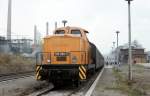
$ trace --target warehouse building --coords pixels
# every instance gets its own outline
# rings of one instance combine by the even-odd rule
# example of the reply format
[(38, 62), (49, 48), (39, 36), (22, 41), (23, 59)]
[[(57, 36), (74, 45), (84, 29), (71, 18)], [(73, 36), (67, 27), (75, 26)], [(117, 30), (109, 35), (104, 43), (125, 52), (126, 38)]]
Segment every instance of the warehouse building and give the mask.
[(13, 39), (10, 41), (9, 41), (4, 37), (0, 36), (0, 53), (16, 53), (14, 54), (19, 53), (32, 53), (32, 47), (31, 46), (33, 41), (30, 39)]
[(31, 45), (32, 41), (31, 39), (12, 39), (11, 42), (11, 51), (14, 53), (31, 53), (32, 51)]
[[(136, 48), (132, 47), (132, 60), (134, 61), (132, 61), (134, 64), (139, 63), (146, 63), (147, 61), (147, 55), (144, 50), (144, 48)], [(128, 62), (128, 49), (120, 49), (120, 55), (119, 53), (120, 57), (119, 55), (120, 59), (119, 57), (120, 62), (124, 63), (125, 64), (129, 63)]]

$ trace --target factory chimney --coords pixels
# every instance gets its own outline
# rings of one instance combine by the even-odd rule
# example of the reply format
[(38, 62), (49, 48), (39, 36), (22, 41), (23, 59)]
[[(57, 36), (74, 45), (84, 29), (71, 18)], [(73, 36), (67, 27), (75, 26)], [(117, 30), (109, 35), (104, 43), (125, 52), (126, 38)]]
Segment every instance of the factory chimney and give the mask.
[(34, 29), (34, 44), (36, 47), (37, 43), (37, 26), (35, 24)]
[(49, 31), (49, 24), (50, 23), (46, 22), (46, 35), (50, 34), (48, 33)]
[(10, 40), (11, 42), (11, 12), (12, 0), (9, 0), (8, 3), (8, 10), (7, 23), (7, 40)]
[(57, 29), (57, 22), (55, 22), (55, 29)]

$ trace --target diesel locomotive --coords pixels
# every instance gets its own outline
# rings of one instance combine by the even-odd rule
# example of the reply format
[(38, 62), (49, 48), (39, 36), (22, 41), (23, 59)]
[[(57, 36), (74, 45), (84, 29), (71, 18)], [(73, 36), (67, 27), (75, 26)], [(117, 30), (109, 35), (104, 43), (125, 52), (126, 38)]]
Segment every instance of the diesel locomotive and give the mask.
[(53, 83), (55, 85), (59, 84), (59, 82), (72, 81), (76, 84), (78, 85), (80, 81), (85, 81), (89, 78), (90, 74), (92, 74), (96, 72), (97, 70), (101, 69), (104, 65), (104, 59), (102, 55), (95, 45), (89, 41), (86, 35), (88, 33), (90, 33), (86, 30), (78, 27), (68, 27), (70, 26), (58, 28), (54, 31), (54, 34), (50, 36), (46, 36), (44, 39), (44, 42), (42, 46), (42, 52), (36, 54), (36, 79), (39, 80), (46, 80)]

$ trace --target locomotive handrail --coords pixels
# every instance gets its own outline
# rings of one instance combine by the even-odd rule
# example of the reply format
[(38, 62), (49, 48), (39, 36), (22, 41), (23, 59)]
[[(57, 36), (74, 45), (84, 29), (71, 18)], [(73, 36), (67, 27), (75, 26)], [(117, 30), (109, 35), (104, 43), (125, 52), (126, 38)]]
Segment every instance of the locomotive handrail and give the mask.
[[(37, 53), (36, 54), (36, 66), (37, 64), (39, 65), (42, 65), (43, 55), (43, 53), (50, 54), (49, 58), (50, 57), (49, 59), (51, 59), (51, 53), (53, 52), (39, 52)], [(38, 58), (37, 57), (40, 53), (40, 57), (41, 57), (42, 54), (42, 58), (39, 59), (41, 59), (41, 60), (40, 64), (37, 63), (40, 63), (38, 62), (37, 62)]]
[[(36, 53), (36, 65), (43, 65), (42, 61), (43, 62), (43, 60), (44, 58), (43, 58), (44, 54), (48, 54), (46, 56), (48, 56), (48, 58), (47, 59), (51, 60), (51, 62), (48, 63), (47, 64), (51, 64), (52, 61), (51, 57), (52, 53), (54, 53), (54, 52), (38, 52), (38, 53)], [(73, 52), (79, 52), (81, 57), (82, 52), (84, 54), (84, 59), (82, 58), (82, 60), (85, 60), (85, 63), (87, 63), (86, 59), (87, 60), (87, 52), (86, 51), (69, 51), (69, 53), (73, 53)], [(69, 56), (69, 62), (71, 63), (71, 55)], [(81, 61), (80, 63), (82, 63)], [(40, 59), (40, 60), (39, 60)], [(40, 61), (40, 62), (39, 61)]]

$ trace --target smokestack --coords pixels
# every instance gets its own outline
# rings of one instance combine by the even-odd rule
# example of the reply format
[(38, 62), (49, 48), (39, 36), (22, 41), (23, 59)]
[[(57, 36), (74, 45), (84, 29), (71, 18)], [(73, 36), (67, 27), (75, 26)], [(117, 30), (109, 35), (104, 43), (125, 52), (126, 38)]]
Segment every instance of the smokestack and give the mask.
[(34, 45), (37, 45), (37, 26), (35, 24), (34, 29)]
[(7, 24), (7, 40), (10, 40), (11, 42), (11, 5), (12, 7), (11, 3), (12, 5), (12, 0), (9, 0), (8, 3), (8, 11)]
[(48, 35), (49, 29), (49, 24), (50, 23), (46, 22), (46, 35)]
[(57, 22), (55, 22), (55, 30), (57, 27)]

